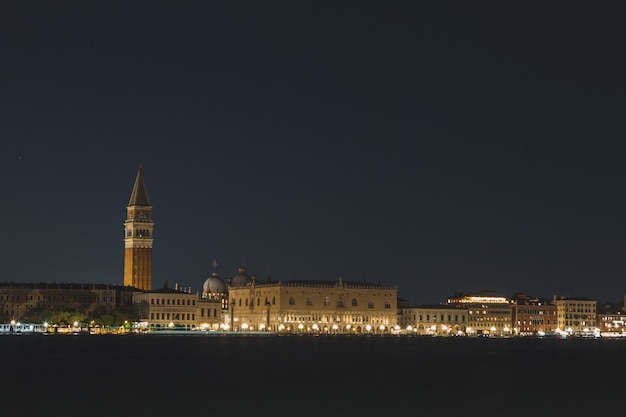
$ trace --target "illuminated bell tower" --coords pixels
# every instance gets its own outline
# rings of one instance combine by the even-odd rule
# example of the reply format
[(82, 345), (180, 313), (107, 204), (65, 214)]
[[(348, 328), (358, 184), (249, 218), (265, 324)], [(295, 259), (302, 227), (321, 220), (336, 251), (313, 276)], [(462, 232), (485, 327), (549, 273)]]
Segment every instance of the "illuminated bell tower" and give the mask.
[(124, 242), (125, 246), (124, 269), (124, 286), (130, 286), (145, 290), (152, 290), (152, 255), (154, 222), (152, 220), (152, 208), (150, 204), (142, 172), (142, 165), (140, 164), (134, 185), (127, 208), (127, 219), (124, 224), (125, 232)]

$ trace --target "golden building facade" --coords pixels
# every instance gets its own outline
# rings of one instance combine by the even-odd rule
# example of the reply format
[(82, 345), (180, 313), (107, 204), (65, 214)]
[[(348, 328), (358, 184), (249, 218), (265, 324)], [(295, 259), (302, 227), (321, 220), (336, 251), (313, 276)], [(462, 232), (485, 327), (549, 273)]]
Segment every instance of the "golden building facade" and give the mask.
[(492, 291), (481, 291), (481, 292), (465, 295), (461, 294), (448, 299), (448, 304), (456, 306), (467, 310), (468, 321), (465, 331), (468, 336), (511, 336), (513, 331), (512, 318), (512, 306), (511, 301), (507, 298), (496, 294)]
[(557, 326), (559, 331), (575, 336), (593, 333), (597, 330), (597, 301), (582, 297), (563, 297), (558, 299), (554, 299), (553, 302), (556, 306), (557, 314)]
[(226, 329), (227, 307), (226, 285), (214, 270), (212, 275), (204, 282), (202, 294), (198, 294), (182, 289), (176, 283), (175, 288), (169, 288), (166, 283), (163, 288), (147, 291), (135, 292), (133, 299), (134, 311), (137, 315), (142, 326), (148, 329), (166, 328), (215, 331)]
[(269, 278), (263, 282), (247, 275), (245, 267), (241, 267), (238, 274), (229, 280), (228, 291), (229, 320), (228, 327), (233, 331), (265, 331), (291, 333), (347, 334), (388, 333), (394, 330), (397, 320), (397, 287), (363, 282), (342, 281), (341, 277), (338, 281), (294, 280), (282, 282), (274, 282)]
[(402, 332), (408, 334), (439, 336), (453, 336), (464, 335), (468, 324), (468, 310), (466, 309), (453, 306), (441, 305), (422, 305), (422, 306), (402, 308), (398, 318), (398, 324)]
[(140, 164), (127, 209), (127, 219), (124, 224), (125, 233), (124, 238), (125, 249), (124, 258), (124, 285), (144, 290), (152, 290), (152, 255), (154, 223), (152, 219), (152, 208), (148, 195), (142, 171), (142, 167)]
[(177, 288), (170, 288), (166, 286), (159, 289), (141, 292), (136, 293), (133, 297), (133, 302), (134, 310), (145, 327), (184, 328), (192, 329), (196, 327), (196, 322), (199, 310), (197, 294), (182, 291)]

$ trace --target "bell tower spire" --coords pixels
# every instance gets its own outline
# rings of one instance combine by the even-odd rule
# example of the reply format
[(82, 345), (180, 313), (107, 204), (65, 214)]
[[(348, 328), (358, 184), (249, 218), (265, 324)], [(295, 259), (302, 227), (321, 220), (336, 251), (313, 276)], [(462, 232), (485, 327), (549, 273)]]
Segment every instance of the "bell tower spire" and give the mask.
[(124, 269), (124, 286), (130, 286), (144, 290), (152, 290), (152, 252), (154, 223), (152, 219), (152, 207), (149, 200), (142, 170), (142, 164), (140, 163), (127, 208), (127, 218), (124, 224), (125, 233), (124, 242), (125, 246)]

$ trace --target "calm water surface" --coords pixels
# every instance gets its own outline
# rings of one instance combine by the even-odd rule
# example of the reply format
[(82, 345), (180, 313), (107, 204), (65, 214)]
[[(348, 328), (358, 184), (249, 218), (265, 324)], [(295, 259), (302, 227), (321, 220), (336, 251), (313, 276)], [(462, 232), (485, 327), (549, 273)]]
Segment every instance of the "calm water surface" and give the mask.
[(4, 403), (2, 413), (7, 416), (131, 416), (251, 415), (294, 416), (389, 416), (393, 415), (438, 416), (532, 416), (591, 415), (623, 409), (623, 379), (626, 369), (626, 339), (545, 339), (523, 338), (499, 339), (358, 336), (237, 336), (101, 335), (81, 336), (59, 335), (0, 335), (0, 352), (6, 367), (2, 374)]

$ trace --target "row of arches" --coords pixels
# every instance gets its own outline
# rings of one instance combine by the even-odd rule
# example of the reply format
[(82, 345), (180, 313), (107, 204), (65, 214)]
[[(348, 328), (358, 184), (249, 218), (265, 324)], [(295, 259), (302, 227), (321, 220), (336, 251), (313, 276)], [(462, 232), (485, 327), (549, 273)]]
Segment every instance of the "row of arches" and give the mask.
[[(235, 299), (231, 300), (232, 305), (236, 305), (240, 307), (245, 306), (247, 307), (255, 304), (254, 299), (240, 298), (237, 302)], [(272, 297), (271, 301), (266, 297), (263, 305), (276, 305), (276, 297)], [(297, 305), (295, 296), (290, 296), (288, 302), (289, 306), (295, 306)], [(337, 301), (336, 308), (346, 308), (345, 301), (341, 299)], [(314, 304), (312, 297), (308, 297), (305, 301), (305, 306), (313, 306)], [(353, 298), (350, 304), (351, 307), (358, 307), (359, 303), (357, 299)], [(374, 309), (375, 307), (374, 302), (371, 300), (367, 302), (367, 309)], [(331, 304), (330, 297), (324, 297), (323, 305), (328, 306)], [(391, 301), (384, 301), (384, 309), (391, 309)], [(256, 305), (261, 306), (261, 299), (256, 297)]]
[(148, 229), (134, 229), (134, 233), (133, 234), (133, 230), (127, 230), (126, 235), (128, 237), (150, 237), (150, 230)]

